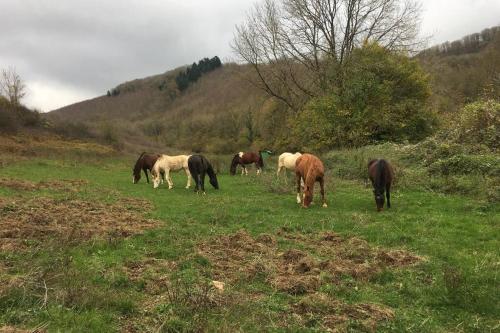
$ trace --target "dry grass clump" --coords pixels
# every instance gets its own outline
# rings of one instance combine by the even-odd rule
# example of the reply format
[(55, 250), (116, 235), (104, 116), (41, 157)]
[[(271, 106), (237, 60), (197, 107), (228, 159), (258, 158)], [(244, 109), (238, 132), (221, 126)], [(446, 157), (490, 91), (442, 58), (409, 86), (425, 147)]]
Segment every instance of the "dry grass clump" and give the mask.
[(34, 243), (41, 244), (46, 241), (54, 241), (65, 244), (79, 243), (96, 238), (104, 239), (109, 238), (121, 238), (140, 233), (147, 229), (153, 228), (158, 225), (158, 221), (144, 218), (142, 212), (150, 210), (151, 206), (147, 201), (136, 199), (119, 199), (116, 203), (110, 204), (101, 202), (72, 199), (59, 199), (38, 197), (27, 199), (18, 198), (14, 199), (0, 198), (0, 245), (0, 249), (12, 251), (25, 248)]
[(253, 238), (245, 231), (238, 231), (237, 233), (219, 236), (198, 245), (198, 253), (211, 261), (213, 278), (231, 284), (250, 281), (258, 276), (275, 289), (299, 297), (299, 301), (293, 305), (293, 319), (306, 322), (313, 317), (326, 329), (336, 331), (345, 329), (348, 321), (355, 320), (371, 331), (378, 322), (392, 319), (394, 315), (392, 310), (384, 306), (370, 303), (354, 304), (347, 304), (319, 292), (321, 286), (326, 283), (341, 284), (346, 276), (359, 281), (366, 281), (387, 268), (405, 267), (421, 262), (423, 258), (404, 250), (389, 250), (371, 246), (365, 241), (356, 237), (346, 238), (332, 232), (313, 235), (305, 235), (281, 231), (277, 235), (295, 246), (284, 251), (278, 247), (275, 237), (265, 234)]

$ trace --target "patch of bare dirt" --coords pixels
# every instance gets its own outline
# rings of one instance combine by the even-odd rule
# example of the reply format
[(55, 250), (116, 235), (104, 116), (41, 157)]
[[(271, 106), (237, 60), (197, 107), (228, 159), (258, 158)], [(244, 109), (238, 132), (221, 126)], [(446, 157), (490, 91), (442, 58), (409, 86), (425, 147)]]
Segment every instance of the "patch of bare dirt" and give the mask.
[(0, 198), (0, 250), (14, 250), (23, 249), (33, 243), (39, 243), (49, 240), (55, 240), (61, 243), (76, 243), (86, 241), (95, 238), (121, 238), (140, 233), (145, 230), (158, 226), (158, 221), (144, 218), (142, 212), (150, 210), (151, 206), (147, 201), (136, 199), (124, 199), (112, 204), (69, 199), (41, 198), (22, 199)]
[(198, 248), (198, 252), (210, 260), (214, 268), (214, 276), (217, 280), (235, 282), (244, 278), (252, 278), (258, 274), (265, 274), (268, 282), (278, 290), (286, 291), (292, 294), (300, 294), (316, 291), (321, 283), (320, 278), (335, 283), (347, 275), (359, 280), (367, 280), (387, 267), (402, 267), (412, 265), (421, 261), (421, 257), (404, 250), (388, 250), (370, 246), (366, 241), (355, 237), (349, 238), (344, 238), (332, 232), (307, 237), (303, 235), (281, 232), (280, 236), (285, 239), (292, 240), (297, 247), (280, 252), (272, 235), (261, 235), (254, 238), (244, 231), (240, 231), (234, 234), (221, 236), (201, 244)]
[(381, 321), (392, 319), (394, 315), (391, 309), (381, 305), (371, 304), (345, 304), (318, 292), (321, 285), (326, 283), (341, 284), (346, 275), (356, 280), (365, 281), (387, 268), (405, 267), (421, 262), (423, 258), (404, 250), (388, 250), (371, 246), (365, 241), (356, 237), (346, 238), (332, 232), (315, 235), (304, 235), (282, 231), (277, 235), (283, 239), (291, 241), (294, 247), (283, 251), (278, 248), (275, 238), (269, 235), (261, 235), (254, 238), (244, 231), (240, 231), (234, 234), (220, 236), (199, 244), (198, 253), (211, 261), (213, 269), (213, 278), (230, 284), (252, 279), (259, 276), (277, 290), (303, 297), (294, 307), (293, 316), (305, 322), (315, 315), (325, 328), (335, 331), (354, 318), (370, 331)]
[(33, 182), (25, 180), (15, 179), (4, 179), (0, 179), (0, 187), (5, 187), (10, 188), (15, 190), (30, 191), (46, 189), (55, 190), (67, 190), (75, 192), (79, 190), (81, 186), (88, 184), (88, 181), (81, 179), (59, 180), (54, 180), (37, 182)]

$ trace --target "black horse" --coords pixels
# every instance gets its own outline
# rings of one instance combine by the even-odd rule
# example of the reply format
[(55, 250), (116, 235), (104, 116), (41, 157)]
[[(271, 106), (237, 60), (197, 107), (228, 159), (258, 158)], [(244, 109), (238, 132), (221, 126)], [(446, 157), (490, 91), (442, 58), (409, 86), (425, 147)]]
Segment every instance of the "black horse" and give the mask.
[(368, 173), (374, 189), (374, 194), (377, 207), (377, 211), (382, 211), (384, 204), (384, 191), (387, 198), (387, 208), (391, 208), (390, 195), (390, 191), (391, 187), (394, 177), (394, 172), (392, 167), (390, 163), (383, 159), (378, 159), (369, 161), (368, 166)]
[(204, 182), (205, 178), (205, 174), (208, 174), (210, 183), (215, 189), (219, 189), (219, 187), (216, 175), (212, 166), (206, 158), (202, 155), (191, 155), (188, 160), (188, 167), (191, 174), (194, 180), (196, 185), (194, 190), (198, 193), (201, 188), (202, 193), (205, 194)]

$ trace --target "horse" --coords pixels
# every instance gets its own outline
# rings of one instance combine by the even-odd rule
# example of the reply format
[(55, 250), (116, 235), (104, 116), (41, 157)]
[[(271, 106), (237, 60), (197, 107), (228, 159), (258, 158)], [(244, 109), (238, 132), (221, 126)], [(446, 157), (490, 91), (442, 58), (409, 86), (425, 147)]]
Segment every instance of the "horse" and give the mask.
[(394, 176), (394, 172), (392, 167), (390, 163), (383, 159), (375, 159), (369, 161), (368, 166), (368, 173), (374, 189), (373, 191), (378, 212), (382, 211), (384, 206), (384, 190), (387, 198), (387, 208), (391, 208), (390, 197), (390, 190)]
[(301, 192), (301, 183), (303, 180), (304, 186), (304, 193), (302, 203), (302, 208), (308, 208), (312, 201), (315, 181), (320, 183), (321, 194), (323, 203), (323, 207), (327, 208), (324, 189), (324, 168), (323, 164), (319, 158), (311, 154), (303, 154), (297, 158), (295, 168), (297, 187), (297, 203), (301, 204), (300, 190)]
[(151, 171), (154, 165), (157, 160), (161, 155), (157, 154), (146, 154), (146, 152), (142, 152), (135, 164), (134, 168), (133, 169), (133, 183), (136, 184), (140, 180), (141, 176), (141, 169), (142, 169), (146, 177), (147, 181), (149, 184), (149, 180), (147, 170)]
[(191, 155), (176, 155), (178, 156), (161, 155), (157, 160), (153, 167), (151, 171), (153, 178), (153, 187), (156, 188), (158, 187), (160, 183), (161, 173), (164, 172), (168, 185), (169, 189), (173, 189), (173, 184), (172, 180), (170, 176), (170, 171), (177, 171), (183, 169), (187, 176), (187, 182), (186, 189), (190, 188), (191, 182), (191, 175), (188, 168), (188, 160)]
[[(264, 164), (262, 156), (262, 150), (257, 153), (253, 152), (240, 152), (233, 157), (230, 168), (230, 174), (235, 176), (236, 172), (237, 165), (241, 165), (242, 169), (241, 175), (245, 174), (248, 175), (248, 172), (245, 165), (249, 164), (254, 163), (257, 169), (256, 173), (259, 175), (262, 171)], [(264, 152), (270, 153), (268, 150)]]
[(188, 160), (188, 167), (192, 177), (193, 177), (196, 185), (195, 190), (196, 193), (199, 193), (200, 188), (203, 194), (205, 194), (204, 182), (205, 180), (205, 173), (208, 174), (210, 183), (215, 189), (219, 189), (217, 177), (212, 166), (206, 158), (202, 155), (191, 155)]
[(295, 171), (295, 166), (297, 158), (301, 156), (302, 154), (298, 152), (294, 154), (286, 152), (280, 155), (278, 161), (277, 176), (278, 178), (282, 170), (285, 170), (285, 174), (286, 173), (286, 169), (293, 171)]

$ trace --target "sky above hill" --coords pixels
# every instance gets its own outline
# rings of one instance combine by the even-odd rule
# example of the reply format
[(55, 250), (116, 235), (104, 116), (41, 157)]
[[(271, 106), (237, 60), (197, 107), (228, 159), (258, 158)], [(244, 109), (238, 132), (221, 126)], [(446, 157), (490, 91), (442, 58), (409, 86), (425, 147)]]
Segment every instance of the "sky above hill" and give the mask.
[[(243, 21), (248, 10), (254, 1), (246, 0), (149, 0), (145, 1), (133, 0), (99, 1), (95, 0), (0, 0), (0, 68), (13, 67), (24, 80), (28, 88), (25, 104), (46, 111), (103, 94), (109, 89), (125, 81), (161, 73), (179, 66), (191, 63), (205, 57), (219, 56), (224, 62), (235, 58), (229, 45), (232, 39), (235, 25)], [(422, 34), (426, 36), (432, 35), (430, 44), (454, 40), (491, 26), (500, 25), (500, 0), (422, 0), (423, 9)]]

